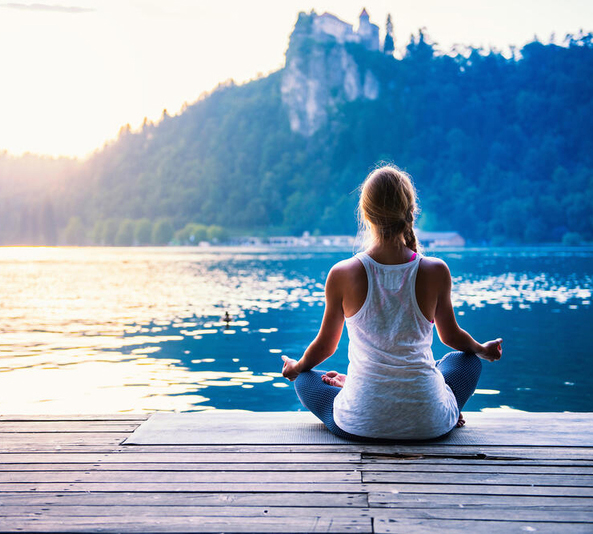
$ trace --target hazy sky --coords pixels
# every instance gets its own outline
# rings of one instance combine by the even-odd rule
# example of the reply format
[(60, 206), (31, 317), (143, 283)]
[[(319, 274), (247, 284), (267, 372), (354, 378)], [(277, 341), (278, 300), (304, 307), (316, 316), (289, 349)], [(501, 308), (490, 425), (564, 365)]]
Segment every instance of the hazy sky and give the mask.
[(567, 32), (593, 31), (593, 0), (464, 0), (364, 1), (339, 0), (312, 2), (292, 0), (94, 0), (52, 0), (48, 3), (6, 2), (0, 1), (0, 149), (17, 154), (27, 151), (55, 155), (86, 155), (116, 135), (121, 125), (129, 123), (136, 129), (145, 117), (157, 121), (165, 107), (172, 114), (177, 113), (184, 102), (192, 102), (203, 92), (230, 78), (242, 81), (281, 68), (288, 40), (299, 11), (330, 12), (351, 23), (356, 23), (362, 7), (366, 7), (373, 21), (383, 29), (387, 13), (392, 13), (396, 36), (396, 46), (405, 47), (411, 33), (423, 26), (442, 49), (447, 50), (455, 43), (505, 49), (509, 44), (522, 46), (536, 35), (546, 42), (554, 31), (559, 42)]

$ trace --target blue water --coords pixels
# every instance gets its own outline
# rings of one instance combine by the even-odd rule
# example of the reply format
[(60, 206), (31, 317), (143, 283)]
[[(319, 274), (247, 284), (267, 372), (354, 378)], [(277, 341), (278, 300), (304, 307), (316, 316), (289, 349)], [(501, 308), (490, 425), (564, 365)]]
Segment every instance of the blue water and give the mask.
[[(0, 248), (0, 410), (4, 413), (98, 413), (232, 409), (263, 411), (301, 409), (292, 387), (280, 376), (282, 354), (298, 358), (316, 334), (323, 312), (323, 283), (332, 264), (351, 255), (351, 251), (335, 251), (167, 248)], [(466, 410), (509, 409), (532, 411), (593, 411), (593, 373), (590, 362), (593, 320), (593, 249), (533, 249), (459, 250), (426, 252), (444, 259), (449, 264), (454, 280), (453, 300), (460, 325), (480, 341), (503, 337), (503, 359), (485, 365), (477, 393), (469, 401)], [(347, 364), (347, 337), (345, 331), (337, 352), (322, 367), (345, 372)], [(435, 335), (434, 352), (436, 359), (448, 351)], [(233, 319), (228, 326), (220, 319), (226, 311)]]

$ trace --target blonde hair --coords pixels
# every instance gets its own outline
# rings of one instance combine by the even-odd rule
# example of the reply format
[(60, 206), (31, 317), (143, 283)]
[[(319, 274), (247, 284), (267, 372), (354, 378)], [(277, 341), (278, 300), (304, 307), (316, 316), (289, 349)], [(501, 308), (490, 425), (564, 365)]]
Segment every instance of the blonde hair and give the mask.
[(395, 242), (400, 240), (411, 250), (418, 252), (419, 244), (414, 231), (414, 221), (418, 211), (416, 191), (409, 175), (394, 166), (388, 165), (376, 169), (370, 173), (360, 187), (360, 198), (358, 208), (359, 227), (364, 237), (364, 242), (367, 246), (373, 243)]

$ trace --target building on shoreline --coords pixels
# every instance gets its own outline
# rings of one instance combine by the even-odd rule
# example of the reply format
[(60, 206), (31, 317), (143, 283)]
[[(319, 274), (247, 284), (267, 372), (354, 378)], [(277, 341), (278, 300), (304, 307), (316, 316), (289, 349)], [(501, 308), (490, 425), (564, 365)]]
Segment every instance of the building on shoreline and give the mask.
[[(358, 242), (356, 236), (346, 235), (335, 235), (315, 236), (306, 232), (301, 236), (285, 236), (257, 237), (249, 236), (240, 238), (236, 240), (235, 244), (242, 246), (265, 246), (288, 247), (322, 247), (345, 248), (354, 248)], [(465, 246), (465, 239), (457, 232), (427, 232), (416, 229), (417, 238), (424, 247), (461, 247)]]
[(464, 247), (466, 243), (464, 238), (459, 233), (454, 231), (446, 232), (429, 232), (416, 229), (416, 236), (423, 246), (428, 247)]

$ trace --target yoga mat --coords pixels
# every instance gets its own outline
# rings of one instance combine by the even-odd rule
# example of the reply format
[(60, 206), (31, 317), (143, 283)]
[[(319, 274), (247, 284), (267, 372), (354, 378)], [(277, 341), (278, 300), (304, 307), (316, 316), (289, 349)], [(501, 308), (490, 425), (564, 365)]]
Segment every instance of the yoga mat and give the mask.
[[(322, 423), (308, 412), (242, 412), (208, 411), (195, 413), (156, 413), (140, 425), (123, 444), (130, 445), (213, 445), (340, 444), (357, 443), (339, 438), (328, 431)], [(454, 430), (446, 436), (436, 440), (412, 442), (441, 445), (456, 445), (541, 446), (572, 446), (593, 447), (593, 413), (536, 413), (514, 412), (492, 413), (469, 412), (465, 414), (466, 427)]]

